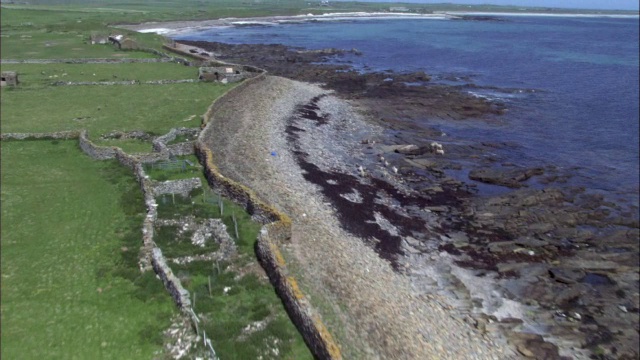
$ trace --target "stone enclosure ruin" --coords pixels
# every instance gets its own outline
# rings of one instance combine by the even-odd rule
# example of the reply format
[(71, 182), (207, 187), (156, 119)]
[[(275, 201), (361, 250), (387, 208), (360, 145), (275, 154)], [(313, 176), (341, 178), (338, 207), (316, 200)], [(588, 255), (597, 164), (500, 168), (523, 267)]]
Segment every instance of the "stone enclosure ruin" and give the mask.
[(12, 71), (3, 71), (1, 74), (1, 78), (0, 85), (1, 87), (10, 86), (17, 86), (18, 84), (18, 75), (16, 72)]
[(234, 66), (230, 66), (208, 67), (200, 67), (199, 70), (198, 79), (202, 81), (209, 82), (219, 82), (224, 84), (229, 83), (233, 83), (238, 82), (248, 77), (253, 76), (248, 72), (241, 68), (243, 67)]
[[(156, 244), (154, 235), (159, 227), (166, 226), (158, 216), (158, 203), (155, 197), (162, 194), (184, 195), (195, 189), (206, 187), (214, 189), (247, 210), (253, 220), (263, 224), (257, 240), (256, 253), (258, 259), (283, 303), (286, 310), (315, 358), (342, 359), (340, 350), (318, 314), (309, 306), (307, 297), (299, 288), (278, 247), (289, 242), (291, 235), (291, 221), (289, 217), (258, 198), (252, 190), (223, 176), (219, 171), (213, 159), (214, 153), (199, 139), (200, 129), (178, 128), (152, 140), (153, 152), (146, 154), (128, 154), (116, 146), (98, 146), (91, 141), (86, 131), (64, 131), (52, 133), (8, 133), (0, 135), (1, 141), (20, 140), (34, 140), (77, 139), (83, 152), (96, 160), (114, 159), (133, 171), (143, 193), (147, 214), (143, 222), (139, 264), (141, 272), (153, 270), (161, 280), (179, 308), (186, 325), (194, 329), (204, 345), (200, 356), (210, 359), (218, 359), (208, 336), (197, 329), (201, 320), (194, 311), (193, 304), (195, 300), (183, 286), (179, 277), (174, 274), (168, 263), (180, 263), (197, 259), (167, 258)], [(213, 102), (203, 117), (203, 130), (213, 131), (209, 122), (213, 109), (222, 98), (228, 98), (243, 90), (247, 83), (264, 79), (266, 71), (255, 67), (207, 61), (207, 66), (199, 68), (199, 81), (229, 83), (244, 82)], [(145, 170), (145, 165), (172, 163), (174, 157), (194, 153), (199, 159), (204, 168), (204, 174), (208, 184), (202, 184), (199, 179), (185, 179), (160, 182), (150, 179)], [(212, 220), (197, 224), (193, 239), (206, 239), (213, 234), (222, 250), (218, 256), (235, 252), (233, 242), (221, 235), (224, 225)], [(147, 134), (141, 132), (121, 133), (116, 131), (101, 137), (106, 138), (146, 138)], [(2, 86), (16, 86), (18, 81), (16, 72), (2, 72)], [(186, 137), (193, 140), (171, 144), (177, 137)], [(182, 218), (180, 226), (191, 223)], [(97, 37), (93, 41), (100, 44), (102, 39)]]

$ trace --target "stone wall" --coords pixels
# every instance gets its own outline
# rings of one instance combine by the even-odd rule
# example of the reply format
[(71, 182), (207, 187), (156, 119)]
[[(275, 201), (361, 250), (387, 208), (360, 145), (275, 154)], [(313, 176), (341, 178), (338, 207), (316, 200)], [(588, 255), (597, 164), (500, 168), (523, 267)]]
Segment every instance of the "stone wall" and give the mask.
[(153, 150), (160, 153), (168, 151), (174, 156), (185, 155), (194, 153), (193, 145), (193, 141), (181, 143), (180, 144), (168, 145), (166, 144), (172, 141), (178, 136), (183, 135), (189, 135), (195, 138), (201, 130), (192, 128), (173, 128), (166, 134), (157, 138), (153, 142)]
[[(257, 257), (281, 299), (290, 317), (298, 329), (309, 348), (317, 359), (343, 359), (340, 350), (318, 314), (313, 310), (306, 297), (299, 288), (295, 279), (289, 272), (284, 258), (279, 250), (278, 246), (291, 240), (291, 221), (289, 217), (264, 202), (250, 189), (222, 175), (213, 160), (213, 152), (199, 139), (195, 147), (197, 155), (205, 168), (205, 176), (210, 186), (218, 189), (246, 209), (252, 217), (263, 224), (257, 243), (256, 249)], [(214, 131), (207, 126), (204, 131)]]
[(60, 64), (64, 63), (71, 64), (99, 64), (122, 63), (146, 63), (169, 62), (181, 62), (174, 58), (94, 58), (92, 59), (4, 59), (0, 60), (0, 64)]
[(256, 250), (259, 261), (267, 273), (292, 320), (302, 335), (314, 356), (319, 359), (342, 359), (340, 350), (318, 315), (314, 315), (305, 296), (298, 286), (296, 280), (288, 272), (284, 258), (278, 248), (276, 239), (282, 235), (277, 232), (271, 235), (270, 231), (274, 223), (263, 227), (258, 239)]
[(186, 196), (190, 193), (193, 189), (202, 187), (202, 184), (200, 178), (190, 178), (188, 179), (183, 179), (170, 181), (160, 182), (153, 182), (153, 191), (155, 195), (168, 194), (180, 194)]
[(187, 142), (179, 143), (177, 144), (169, 145), (168, 148), (169, 153), (173, 156), (177, 156), (188, 155), (194, 154), (194, 141), (189, 141)]
[(203, 61), (207, 61), (210, 59), (207, 57), (203, 56), (199, 54), (187, 52), (188, 51), (183, 51), (169, 44), (164, 44), (163, 47), (165, 49), (178, 54), (183, 55), (199, 60)]
[(194, 83), (200, 81), (197, 79), (179, 79), (177, 80), (162, 80), (140, 81), (136, 80), (124, 81), (112, 81), (90, 82), (86, 81), (82, 82), (62, 81), (57, 81), (52, 83), (52, 85), (57, 86), (72, 86), (95, 85), (103, 86), (122, 85), (138, 85), (142, 84), (149, 85), (163, 85), (167, 84), (188, 83)]
[(180, 281), (173, 273), (171, 269), (167, 264), (165, 259), (161, 251), (158, 247), (154, 247), (152, 251), (152, 256), (151, 260), (154, 271), (158, 274), (167, 289), (180, 309), (188, 312), (191, 308), (191, 303), (189, 293), (186, 289), (183, 288)]
[[(162, 254), (161, 249), (157, 247), (154, 241), (154, 227), (157, 216), (157, 204), (155, 200), (156, 190), (162, 193), (175, 192), (188, 192), (195, 187), (202, 186), (199, 178), (179, 180), (158, 184), (149, 179), (144, 170), (141, 159), (151, 160), (150, 156), (137, 156), (129, 155), (117, 147), (105, 146), (99, 146), (90, 141), (86, 130), (45, 133), (9, 133), (0, 135), (0, 140), (63, 139), (78, 138), (80, 148), (90, 157), (97, 160), (115, 159), (123, 165), (132, 170), (139, 184), (144, 197), (147, 213), (142, 226), (142, 243), (140, 251), (139, 267), (142, 272), (153, 269), (163, 282), (165, 287), (184, 316), (189, 318), (194, 328), (198, 329), (199, 320), (192, 308), (189, 293), (182, 285), (180, 281), (173, 273)], [(211, 351), (208, 359), (217, 359), (210, 340), (205, 337), (204, 342)], [(159, 155), (168, 157), (168, 152)]]
[[(283, 302), (290, 317), (298, 329), (316, 359), (343, 359), (338, 346), (322, 321), (320, 316), (315, 312), (298, 286), (294, 277), (289, 274), (285, 260), (278, 248), (278, 244), (283, 244), (290, 241), (292, 224), (290, 218), (262, 200), (249, 188), (230, 179), (221, 174), (214, 161), (214, 154), (201, 139), (206, 138), (208, 133), (216, 130), (211, 124), (212, 115), (215, 108), (223, 103), (236, 101), (248, 85), (265, 79), (267, 74), (265, 70), (253, 67), (245, 67), (246, 71), (258, 72), (257, 76), (248, 79), (214, 101), (203, 116), (203, 129), (194, 147), (196, 155), (204, 166), (205, 174), (208, 184), (212, 187), (220, 190), (223, 194), (244, 207), (253, 219), (263, 224), (257, 243), (256, 252), (258, 259)], [(209, 66), (226, 65), (225, 63), (209, 61)]]
[[(290, 227), (291, 222), (288, 216), (280, 212), (271, 206), (262, 201), (251, 189), (228, 178), (222, 175), (213, 160), (213, 153), (198, 139), (195, 146), (196, 155), (205, 168), (204, 174), (209, 185), (220, 190), (222, 194), (244, 207), (254, 220), (259, 222), (264, 225), (274, 222), (280, 222)], [(290, 230), (289, 235), (286, 240), (290, 239)]]
[(226, 93), (225, 95), (218, 98), (211, 104), (203, 116), (203, 125), (206, 125), (212, 116), (214, 109), (218, 106), (224, 102), (236, 101), (238, 96), (243, 92), (246, 87), (253, 83), (261, 81), (265, 79), (267, 73), (264, 71), (257, 76), (247, 79), (243, 82)]
[(80, 137), (80, 131), (59, 131), (61, 132), (41, 133), (8, 133), (0, 134), (0, 141), (17, 140), (61, 140), (74, 139)]
[[(81, 147), (87, 154), (93, 158), (102, 160), (115, 157), (121, 164), (133, 170), (134, 173), (143, 193), (147, 212), (142, 228), (143, 242), (141, 249), (140, 268), (143, 272), (152, 269), (161, 279), (165, 287), (182, 313), (190, 319), (194, 328), (198, 329), (199, 320), (192, 308), (189, 293), (182, 285), (179, 279), (173, 273), (161, 251), (154, 242), (154, 225), (157, 218), (157, 204), (155, 200), (154, 184), (145, 173), (144, 168), (138, 157), (127, 154), (118, 147), (100, 147), (88, 140), (86, 131), (82, 131), (80, 135)], [(204, 341), (211, 350), (210, 359), (217, 359), (210, 340), (205, 338)], [(195, 179), (199, 185), (201, 180)], [(108, 156), (113, 153), (112, 157)]]
[(116, 155), (117, 147), (98, 146), (96, 145), (88, 139), (88, 134), (86, 130), (82, 130), (80, 134), (79, 139), (79, 145), (82, 150), (93, 159), (100, 160), (113, 159)]

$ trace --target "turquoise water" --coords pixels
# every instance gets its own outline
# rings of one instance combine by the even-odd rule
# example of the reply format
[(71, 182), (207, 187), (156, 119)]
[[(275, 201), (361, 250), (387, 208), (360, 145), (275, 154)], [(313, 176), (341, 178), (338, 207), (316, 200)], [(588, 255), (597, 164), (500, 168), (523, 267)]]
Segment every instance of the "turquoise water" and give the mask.
[[(509, 112), (496, 121), (437, 122), (436, 126), (454, 137), (485, 141), (515, 141), (519, 146), (502, 155), (520, 164), (530, 165), (553, 164), (570, 170), (575, 174), (571, 183), (606, 192), (622, 194), (633, 203), (638, 204), (639, 120), (639, 52), (638, 18), (602, 18), (502, 17), (497, 21), (464, 21), (415, 19), (309, 23), (254, 27), (218, 28), (181, 36), (180, 39), (214, 41), (230, 43), (277, 43), (314, 49), (331, 47), (349, 49), (357, 47), (364, 55), (335, 58), (336, 62), (348, 63), (364, 71), (382, 70), (407, 71), (422, 70), (434, 76), (434, 80), (459, 85), (466, 91), (506, 103)], [(480, 87), (466, 87), (470, 82)]]

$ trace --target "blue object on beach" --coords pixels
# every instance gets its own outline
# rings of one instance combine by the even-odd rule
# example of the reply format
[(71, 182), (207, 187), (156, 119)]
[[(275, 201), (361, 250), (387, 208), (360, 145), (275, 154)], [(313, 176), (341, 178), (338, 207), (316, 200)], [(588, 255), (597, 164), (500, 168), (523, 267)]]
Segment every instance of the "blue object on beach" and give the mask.
[(277, 154), (274, 150), (273, 152), (272, 150), (271, 155), (275, 157), (276, 155), (277, 157)]

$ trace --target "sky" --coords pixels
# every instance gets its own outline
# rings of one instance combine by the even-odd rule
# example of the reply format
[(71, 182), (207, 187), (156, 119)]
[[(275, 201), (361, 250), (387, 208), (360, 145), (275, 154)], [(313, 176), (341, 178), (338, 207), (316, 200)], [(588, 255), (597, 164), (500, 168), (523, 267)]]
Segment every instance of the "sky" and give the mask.
[(393, 2), (416, 3), (444, 3), (467, 4), (482, 4), (505, 5), (525, 6), (567, 8), (594, 9), (619, 10), (639, 10), (639, 0), (361, 0), (371, 2)]

